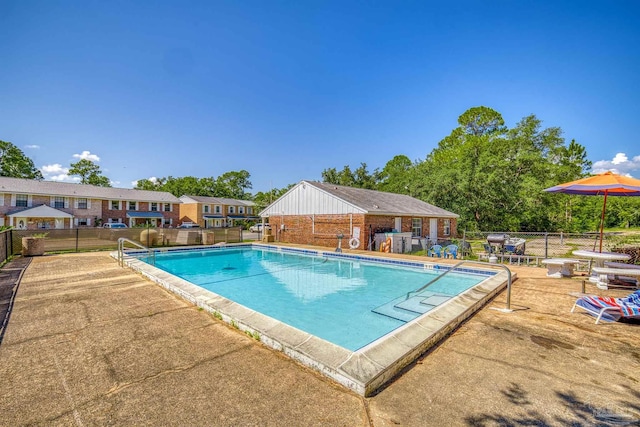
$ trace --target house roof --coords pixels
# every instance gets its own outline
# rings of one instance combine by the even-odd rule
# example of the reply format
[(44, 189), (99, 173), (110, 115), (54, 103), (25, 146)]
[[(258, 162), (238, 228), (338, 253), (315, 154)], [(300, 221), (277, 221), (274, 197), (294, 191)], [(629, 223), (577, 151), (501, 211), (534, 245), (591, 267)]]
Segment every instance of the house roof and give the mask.
[(9, 217), (15, 217), (38, 218), (72, 218), (73, 215), (59, 210), (43, 204), (35, 207), (24, 208), (12, 211), (6, 215)]
[[(300, 194), (299, 188), (308, 185), (331, 198), (341, 201), (347, 208), (339, 213), (358, 212), (373, 215), (383, 215), (452, 218), (458, 218), (459, 215), (407, 195), (337, 185), (312, 181), (302, 181), (261, 212), (261, 216), (276, 215), (287, 210), (281, 207), (287, 204), (278, 202), (289, 196), (293, 197)], [(299, 205), (309, 205), (300, 201)]]
[(242, 205), (247, 206), (253, 206), (256, 204), (251, 201), (235, 199), (227, 198), (214, 197), (202, 196), (184, 195), (179, 198), (184, 203), (194, 203), (192, 202), (225, 205), (231, 205), (238, 206)]
[(84, 198), (108, 200), (129, 200), (168, 203), (180, 203), (180, 199), (167, 192), (107, 187), (102, 187), (83, 184), (55, 182), (53, 181), (42, 181), (18, 178), (0, 177), (0, 193), (5, 192), (23, 194), (32, 194), (52, 196), (77, 197)]

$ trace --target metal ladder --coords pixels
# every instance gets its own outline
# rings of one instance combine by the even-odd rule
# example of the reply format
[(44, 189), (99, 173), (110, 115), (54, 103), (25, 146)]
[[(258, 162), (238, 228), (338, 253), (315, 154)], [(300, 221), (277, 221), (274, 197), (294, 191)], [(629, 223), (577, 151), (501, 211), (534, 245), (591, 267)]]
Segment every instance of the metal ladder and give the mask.
[(498, 267), (504, 269), (507, 273), (508, 277), (507, 288), (507, 295), (506, 308), (500, 311), (510, 312), (512, 311), (510, 307), (511, 295), (511, 288), (512, 282), (511, 271), (505, 266), (501, 264), (487, 264), (487, 263), (469, 260), (462, 260), (456, 264), (451, 268), (442, 274), (436, 277), (423, 286), (416, 290), (410, 291), (406, 294), (405, 300), (409, 299), (411, 294), (416, 294), (420, 292), (439, 280), (462, 265), (471, 263), (472, 264), (480, 265), (484, 267)]
[(124, 244), (128, 243), (139, 248), (146, 250), (148, 254), (150, 264), (155, 266), (155, 250), (149, 248), (137, 242), (121, 236), (118, 240), (118, 263), (122, 268), (124, 265)]

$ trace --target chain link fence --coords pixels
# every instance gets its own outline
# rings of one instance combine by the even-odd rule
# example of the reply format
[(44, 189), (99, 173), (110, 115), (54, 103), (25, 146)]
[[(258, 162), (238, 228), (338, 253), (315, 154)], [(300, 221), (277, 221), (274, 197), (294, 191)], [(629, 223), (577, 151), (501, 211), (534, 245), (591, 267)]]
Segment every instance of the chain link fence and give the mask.
[[(600, 251), (600, 237), (598, 233), (542, 233), (531, 232), (527, 233), (513, 232), (464, 232), (462, 238), (452, 243), (458, 244), (465, 258), (484, 260), (488, 260), (490, 250), (497, 256), (499, 261), (512, 264), (539, 265), (541, 260), (549, 258), (579, 258), (572, 254), (577, 250)], [(640, 262), (640, 234), (610, 233), (604, 233), (602, 241), (602, 251), (627, 253), (632, 256), (628, 263), (636, 264)], [(495, 237), (502, 235), (508, 238), (507, 242), (518, 242), (518, 245), (502, 244), (496, 244), (491, 242)]]

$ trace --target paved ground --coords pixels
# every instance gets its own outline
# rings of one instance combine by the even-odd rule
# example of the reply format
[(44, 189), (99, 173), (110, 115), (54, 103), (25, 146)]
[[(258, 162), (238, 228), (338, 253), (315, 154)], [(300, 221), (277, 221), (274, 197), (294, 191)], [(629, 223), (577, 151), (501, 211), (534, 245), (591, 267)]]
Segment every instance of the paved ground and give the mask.
[[(613, 425), (612, 416), (640, 425), (640, 325), (619, 323), (596, 325), (589, 315), (568, 313), (575, 298), (568, 293), (581, 290), (580, 279), (546, 279), (544, 269), (519, 268), (512, 295), (513, 314), (490, 309), (504, 307), (506, 298), (504, 292), (444, 341), (372, 398), (362, 398), (213, 318), (129, 270), (119, 268), (106, 252), (68, 255), (55, 255), (33, 258), (22, 278), (0, 346), (0, 425), (77, 425), (261, 425), (386, 426), (501, 425), (574, 426)], [(629, 291), (600, 291), (588, 285), (587, 290), (620, 297)], [(15, 267), (18, 258), (2, 270)]]

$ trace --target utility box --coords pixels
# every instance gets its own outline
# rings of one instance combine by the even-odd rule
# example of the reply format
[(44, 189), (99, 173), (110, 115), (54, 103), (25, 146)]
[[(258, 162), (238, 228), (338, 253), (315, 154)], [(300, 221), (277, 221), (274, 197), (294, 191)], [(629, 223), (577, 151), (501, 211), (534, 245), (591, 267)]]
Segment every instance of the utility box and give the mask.
[(407, 253), (411, 252), (412, 248), (412, 233), (410, 232), (395, 233), (385, 233), (385, 237), (391, 239), (391, 253)]

